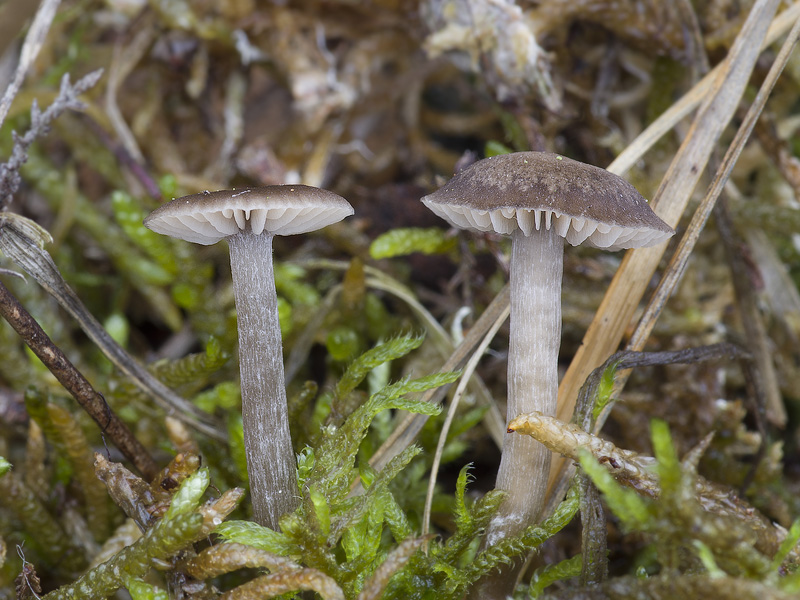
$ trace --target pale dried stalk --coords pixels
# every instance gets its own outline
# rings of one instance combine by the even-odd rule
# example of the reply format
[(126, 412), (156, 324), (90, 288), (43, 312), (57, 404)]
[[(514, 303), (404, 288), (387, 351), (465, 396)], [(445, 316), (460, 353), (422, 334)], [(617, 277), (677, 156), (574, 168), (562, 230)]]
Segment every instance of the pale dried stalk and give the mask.
[(144, 156), (117, 103), (117, 95), (120, 87), (149, 49), (156, 37), (158, 31), (155, 25), (146, 23), (140, 29), (128, 46), (123, 49), (120, 43), (115, 46), (113, 56), (109, 69), (108, 80), (105, 98), (105, 109), (113, 128), (129, 155), (139, 164), (145, 164)]
[[(795, 14), (795, 24), (790, 33), (729, 148), (704, 199), (696, 211), (652, 298), (638, 324), (627, 347), (628, 350), (636, 351), (643, 348), (662, 309), (681, 277), (696, 242), (710, 212), (713, 208), (758, 117), (800, 34), (800, 10)], [(785, 415), (777, 385), (765, 389), (773, 421), (781, 422)], [(556, 473), (551, 472), (550, 492), (552, 497), (554, 490), (563, 489), (572, 469), (561, 472), (560, 480), (556, 480)], [(616, 376), (614, 395), (618, 395), (627, 380), (628, 372), (622, 372)], [(758, 370), (767, 374), (765, 381), (770, 382), (769, 374), (772, 364), (764, 365), (763, 354)], [(574, 362), (561, 384), (563, 390), (575, 362)], [(598, 428), (602, 426), (608, 414), (608, 410), (600, 417)], [(559, 418), (566, 418), (565, 414), (560, 411)], [(560, 458), (554, 457), (554, 463), (558, 464)], [(551, 497), (550, 505), (554, 504)], [(599, 309), (598, 316), (602, 314)]]
[[(685, 94), (651, 124), (627, 147), (617, 157), (606, 169), (615, 174), (622, 175), (632, 168), (651, 147), (663, 136), (673, 131), (674, 127), (693, 110), (706, 98), (715, 82), (723, 65), (718, 65), (707, 74)], [(774, 19), (760, 46), (762, 51), (775, 42), (789, 30), (800, 16), (800, 3), (794, 3)]]
[(12, 213), (4, 213), (0, 221), (0, 250), (26, 272), (53, 297), (78, 323), (81, 328), (110, 361), (138, 387), (169, 413), (174, 411), (174, 415), (195, 429), (219, 441), (225, 441), (228, 437), (215, 426), (212, 417), (187, 400), (183, 398), (156, 378), (113, 339), (91, 313), (64, 279), (49, 253), (44, 249), (44, 245), (52, 240), (49, 233), (33, 221)]
[(458, 385), (451, 400), (447, 415), (438, 439), (437, 447), (431, 469), (423, 517), (422, 534), (427, 534), (430, 526), (430, 516), (435, 486), (438, 475), (438, 470), (445, 443), (457, 408), (469, 382), (480, 360), (499, 329), (508, 317), (510, 312), (510, 305), (499, 315), (474, 352), (464, 368)]
[[(798, 19), (788, 36), (728, 149), (703, 200), (696, 210), (686, 231), (633, 334), (626, 349), (630, 351), (638, 351), (642, 350), (663, 308), (683, 275), (691, 253), (745, 145), (777, 81), (781, 74), (800, 35), (800, 19)], [(779, 426), (785, 425), (786, 415), (774, 373), (774, 367), (771, 362), (767, 365), (759, 364), (760, 370), (774, 374), (771, 378), (765, 376), (765, 381), (774, 381), (773, 385), (766, 387), (767, 395), (767, 414), (771, 421)], [(620, 374), (616, 382), (617, 389), (621, 389), (627, 379), (627, 374)]]
[[(737, 108), (755, 62), (772, 16), (777, 8), (778, 0), (759, 0), (752, 9), (738, 37), (715, 79), (719, 84), (714, 94), (705, 101), (686, 138), (678, 151), (653, 200), (655, 212), (672, 227), (676, 225), (686, 206), (697, 182), (722, 131)], [(580, 386), (592, 370), (617, 348), (631, 319), (664, 252), (666, 243), (655, 247), (631, 250), (625, 256), (559, 388), (559, 408), (556, 416), (565, 421), (572, 415)], [(566, 464), (560, 456), (553, 456), (548, 493), (551, 497)]]
[(7, 88), (0, 102), (0, 125), (2, 125), (15, 98), (24, 80), (26, 74), (42, 47), (61, 0), (43, 0), (31, 25), (22, 48), (18, 65), (13, 79)]
[[(626, 172), (662, 137), (673, 130), (676, 124), (698, 106), (708, 93), (724, 66), (720, 65), (714, 69), (637, 137), (606, 169), (610, 172), (621, 175)], [(610, 349), (586, 357), (582, 351), (589, 339), (588, 330), (584, 341), (559, 389), (559, 404), (569, 405), (558, 414), (572, 412), (577, 391), (588, 373), (618, 346), (621, 332)], [(463, 365), (469, 355), (508, 304), (508, 286), (500, 292), (491, 305), (492, 311), (487, 310), (476, 323), (442, 368), (447, 371), (454, 365)], [(411, 415), (398, 425), (392, 435), (379, 449), (369, 463), (379, 471), (394, 456), (410, 445), (428, 417)], [(761, 45), (762, 49), (771, 44), (790, 29), (800, 14), (800, 2), (789, 7), (775, 19)], [(605, 306), (612, 307), (604, 312), (599, 311), (593, 323), (594, 327), (605, 318), (606, 313), (614, 309), (613, 302), (604, 302)], [(552, 468), (548, 494), (552, 496), (553, 484), (558, 470)], [(630, 321), (614, 317), (615, 322), (625, 322), (615, 328), (623, 332)], [(648, 250), (658, 253), (658, 249), (637, 249), (629, 252), (640, 254)], [(640, 278), (645, 282), (650, 281), (652, 272)], [(600, 335), (594, 334), (593, 339), (603, 339)], [(635, 300), (634, 307), (641, 297), (641, 292)], [(631, 272), (638, 264), (628, 268)], [(659, 262), (654, 258), (647, 262)], [(629, 309), (625, 314), (633, 314)]]
[[(509, 300), (510, 286), (506, 285), (482, 314), (446, 362), (441, 366), (440, 371), (445, 372), (456, 370), (462, 367), (470, 357), (475, 347), (501, 316), (505, 320), (510, 305)], [(419, 415), (409, 415), (400, 423), (370, 459), (370, 466), (379, 471), (384, 468), (392, 458), (396, 456), (411, 444), (427, 420), (427, 416)], [(440, 402), (446, 390), (446, 386), (426, 392), (421, 399), (430, 402)]]

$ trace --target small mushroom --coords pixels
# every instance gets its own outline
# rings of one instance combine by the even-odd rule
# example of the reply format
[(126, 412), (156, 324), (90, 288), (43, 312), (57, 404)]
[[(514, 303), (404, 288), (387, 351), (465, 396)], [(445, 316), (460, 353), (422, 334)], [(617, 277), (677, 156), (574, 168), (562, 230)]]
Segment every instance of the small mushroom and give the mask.
[[(434, 213), (462, 229), (512, 235), (512, 249), (510, 268), (510, 336), (509, 340), (507, 422), (521, 414), (538, 411), (546, 415), (555, 415), (558, 389), (557, 365), (561, 331), (561, 287), (563, 264), (563, 238), (573, 245), (584, 244), (611, 250), (656, 245), (668, 239), (675, 232), (655, 214), (634, 187), (623, 179), (602, 169), (550, 153), (520, 152), (480, 160), (456, 175), (443, 188), (421, 199)], [(516, 533), (536, 521), (542, 508), (551, 459), (545, 447), (526, 436), (506, 434), (496, 487), (507, 492), (507, 497), (487, 530), (486, 546)]]
[(348, 201), (331, 192), (303, 185), (277, 185), (265, 187), (206, 192), (175, 199), (152, 212), (144, 221), (145, 226), (158, 233), (205, 245), (213, 244), (225, 237), (229, 244), (234, 295), (237, 311), (244, 439), (254, 516), (256, 523), (276, 529), (281, 516), (296, 507), (296, 463), (289, 431), (281, 339), (272, 261), (272, 242), (274, 235), (292, 235), (316, 230), (339, 221), (354, 213)]

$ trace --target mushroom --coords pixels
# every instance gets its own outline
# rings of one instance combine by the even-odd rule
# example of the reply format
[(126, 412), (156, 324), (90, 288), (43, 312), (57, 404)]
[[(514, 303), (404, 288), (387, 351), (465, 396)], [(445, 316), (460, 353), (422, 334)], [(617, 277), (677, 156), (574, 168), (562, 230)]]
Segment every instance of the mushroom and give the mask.
[(339, 221), (354, 213), (347, 200), (329, 191), (302, 185), (276, 185), (265, 187), (199, 193), (173, 200), (152, 212), (144, 221), (145, 226), (158, 233), (205, 245), (213, 244), (225, 237), (229, 245), (234, 296), (237, 312), (244, 439), (254, 518), (257, 523), (277, 530), (280, 516), (296, 507), (296, 462), (290, 436), (283, 365), (282, 346), (272, 260), (272, 242), (274, 235), (292, 235), (316, 230)]
[[(554, 154), (538, 152), (519, 152), (480, 160), (456, 175), (443, 188), (421, 199), (429, 209), (458, 228), (511, 235), (512, 243), (510, 266), (510, 333), (508, 363), (507, 422), (519, 415), (536, 410), (546, 415), (555, 416), (558, 390), (557, 364), (561, 329), (561, 287), (563, 264), (563, 238), (573, 245), (584, 244), (609, 250), (656, 245), (673, 235), (674, 231), (655, 214), (634, 187), (623, 179), (604, 170)], [(488, 528), (485, 546), (491, 546), (499, 539), (515, 534), (536, 521), (542, 508), (551, 459), (545, 447), (526, 436), (506, 434), (496, 486), (508, 494)]]

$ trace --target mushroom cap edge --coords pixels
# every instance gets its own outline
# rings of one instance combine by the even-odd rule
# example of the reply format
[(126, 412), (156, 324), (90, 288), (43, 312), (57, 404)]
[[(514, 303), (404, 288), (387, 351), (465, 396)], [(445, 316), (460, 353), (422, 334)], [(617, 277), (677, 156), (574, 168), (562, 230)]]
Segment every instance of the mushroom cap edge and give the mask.
[(211, 245), (223, 238), (245, 232), (260, 234), (265, 232), (275, 235), (293, 235), (317, 230), (337, 222), (354, 213), (353, 208), (344, 198), (328, 190), (299, 184), (285, 184), (270, 186), (203, 192), (174, 199), (158, 208), (145, 218), (144, 225), (157, 233), (204, 245)]
[(605, 170), (555, 154), (540, 152), (518, 152), (480, 160), (456, 175), (440, 189), (422, 198), (423, 203), (435, 213), (457, 227), (468, 230), (509, 234), (518, 228), (528, 235), (542, 227), (553, 228), (572, 245), (584, 244), (610, 250), (657, 245), (674, 234), (674, 230), (657, 216), (636, 189), (624, 179)]

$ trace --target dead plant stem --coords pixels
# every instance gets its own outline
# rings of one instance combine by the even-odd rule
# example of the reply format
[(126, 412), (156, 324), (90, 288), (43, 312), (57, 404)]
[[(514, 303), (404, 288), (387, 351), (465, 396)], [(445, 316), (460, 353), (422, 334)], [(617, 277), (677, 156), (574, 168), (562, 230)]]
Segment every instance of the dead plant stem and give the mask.
[(0, 282), (0, 315), (6, 319), (26, 344), (81, 406), (97, 423), (102, 431), (123, 454), (139, 471), (145, 479), (150, 480), (158, 474), (157, 465), (147, 450), (113, 411), (104, 399), (52, 341), (34, 319), (4, 285)]

